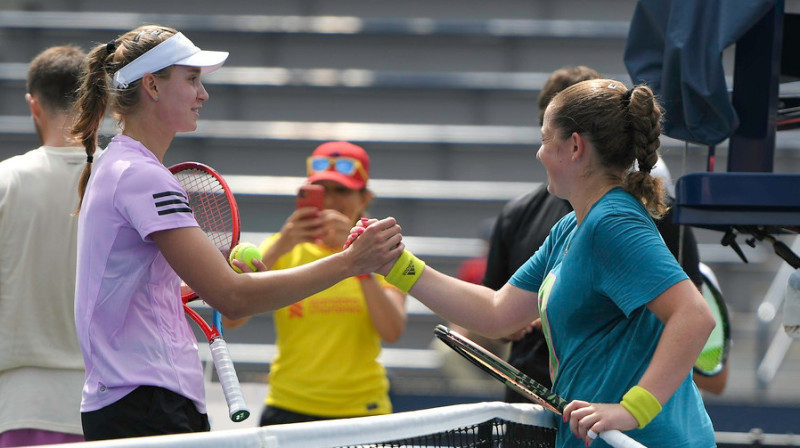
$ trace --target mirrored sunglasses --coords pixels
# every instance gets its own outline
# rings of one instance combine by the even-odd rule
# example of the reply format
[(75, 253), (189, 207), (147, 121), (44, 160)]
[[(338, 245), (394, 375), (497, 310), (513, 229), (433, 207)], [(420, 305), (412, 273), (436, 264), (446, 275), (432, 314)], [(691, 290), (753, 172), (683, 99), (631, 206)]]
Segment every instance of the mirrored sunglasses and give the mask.
[(353, 176), (356, 172), (360, 173), (363, 179), (367, 179), (367, 174), (360, 160), (348, 157), (336, 157), (315, 156), (307, 158), (307, 170), (309, 176), (315, 173), (325, 171), (332, 170), (348, 176)]

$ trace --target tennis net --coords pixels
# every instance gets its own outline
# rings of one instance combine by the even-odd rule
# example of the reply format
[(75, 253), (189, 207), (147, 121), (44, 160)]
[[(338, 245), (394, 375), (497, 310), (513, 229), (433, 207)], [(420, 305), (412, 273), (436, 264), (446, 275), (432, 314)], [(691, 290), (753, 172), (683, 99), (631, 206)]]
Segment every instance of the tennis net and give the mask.
[[(388, 415), (320, 421), (254, 428), (224, 430), (200, 433), (160, 436), (53, 446), (60, 448), (139, 448), (185, 448), (377, 448), (382, 447), (401, 448), (444, 447), (453, 448), (528, 448), (553, 447), (555, 440), (555, 415), (538, 405), (517, 403), (485, 402), (446, 406), (416, 411), (400, 412)], [(638, 443), (618, 432), (619, 439), (611, 442), (614, 447), (642, 447)]]

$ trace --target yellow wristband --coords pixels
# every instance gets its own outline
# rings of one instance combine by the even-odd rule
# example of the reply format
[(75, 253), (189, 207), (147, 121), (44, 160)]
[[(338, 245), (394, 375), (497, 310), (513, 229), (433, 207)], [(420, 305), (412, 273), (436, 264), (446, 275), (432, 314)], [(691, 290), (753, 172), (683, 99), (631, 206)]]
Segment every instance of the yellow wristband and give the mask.
[(408, 293), (422, 273), (425, 267), (425, 263), (406, 250), (404, 250), (385, 278), (386, 281), (401, 290)]
[(661, 411), (662, 407), (658, 400), (646, 389), (637, 385), (632, 387), (624, 396), (620, 404), (634, 416), (638, 423), (638, 428), (642, 429)]

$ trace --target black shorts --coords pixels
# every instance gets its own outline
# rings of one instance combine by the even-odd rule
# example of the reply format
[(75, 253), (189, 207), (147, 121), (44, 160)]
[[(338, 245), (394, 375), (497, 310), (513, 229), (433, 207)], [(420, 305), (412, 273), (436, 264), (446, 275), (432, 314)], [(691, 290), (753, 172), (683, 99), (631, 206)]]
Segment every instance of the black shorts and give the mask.
[(81, 414), (84, 437), (88, 441), (195, 432), (210, 431), (208, 415), (199, 413), (191, 400), (167, 389), (153, 386), (139, 386), (126, 396), (114, 403), (98, 410)]
[(260, 426), (266, 426), (282, 424), (297, 423), (323, 420), (327, 420), (332, 418), (299, 413), (272, 406), (266, 406), (265, 404), (260, 420)]

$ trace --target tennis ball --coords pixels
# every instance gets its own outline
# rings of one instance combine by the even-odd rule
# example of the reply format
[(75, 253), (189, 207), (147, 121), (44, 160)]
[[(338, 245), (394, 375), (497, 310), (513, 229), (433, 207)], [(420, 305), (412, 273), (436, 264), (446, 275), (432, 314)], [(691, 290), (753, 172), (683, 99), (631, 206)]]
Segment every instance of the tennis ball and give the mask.
[(233, 248), (229, 256), (229, 262), (232, 268), (238, 273), (242, 273), (242, 270), (235, 266), (232, 262), (235, 259), (239, 260), (247, 264), (251, 269), (256, 270), (256, 268), (253, 263), (253, 259), (261, 259), (261, 254), (258, 248), (253, 243), (240, 243)]

